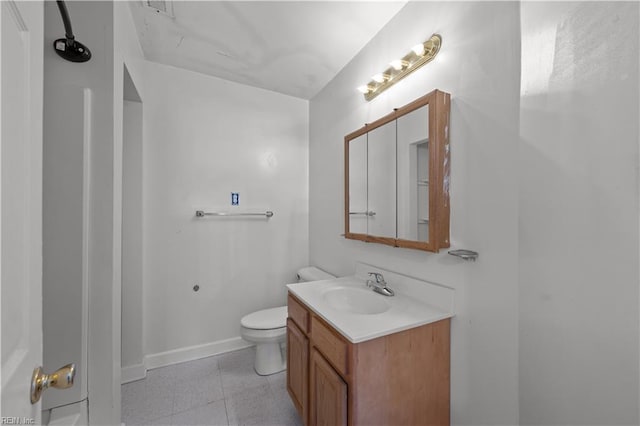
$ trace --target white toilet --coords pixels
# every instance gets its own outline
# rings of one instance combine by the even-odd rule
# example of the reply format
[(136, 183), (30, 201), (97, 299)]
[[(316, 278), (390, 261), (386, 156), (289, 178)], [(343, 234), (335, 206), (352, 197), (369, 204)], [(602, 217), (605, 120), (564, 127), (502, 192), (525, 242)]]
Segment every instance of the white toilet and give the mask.
[[(256, 344), (256, 356), (254, 366), (255, 371), (260, 375), (270, 375), (283, 371), (286, 367), (286, 355), (282, 353), (281, 345), (286, 339), (287, 306), (267, 309), (248, 314), (241, 319), (241, 335), (244, 340)], [(305, 282), (332, 279), (336, 277), (315, 267), (307, 267), (299, 270), (297, 274), (298, 282)]]

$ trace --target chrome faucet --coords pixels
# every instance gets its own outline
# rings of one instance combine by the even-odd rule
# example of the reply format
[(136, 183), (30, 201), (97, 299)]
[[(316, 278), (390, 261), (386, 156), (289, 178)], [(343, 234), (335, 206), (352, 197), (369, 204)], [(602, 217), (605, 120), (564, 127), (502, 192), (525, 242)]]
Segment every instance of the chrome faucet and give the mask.
[(388, 296), (394, 296), (394, 291), (387, 287), (387, 284), (382, 274), (375, 272), (368, 272), (369, 276), (374, 277), (376, 280), (368, 279), (366, 282), (367, 287), (373, 288), (374, 291), (383, 295)]

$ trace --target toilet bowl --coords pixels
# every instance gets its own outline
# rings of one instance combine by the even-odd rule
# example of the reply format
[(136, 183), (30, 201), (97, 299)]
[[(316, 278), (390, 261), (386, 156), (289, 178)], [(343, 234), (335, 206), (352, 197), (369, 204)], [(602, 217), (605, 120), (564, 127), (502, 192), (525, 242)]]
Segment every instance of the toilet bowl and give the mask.
[[(286, 367), (286, 357), (281, 348), (286, 339), (287, 306), (261, 310), (244, 316), (241, 320), (241, 335), (243, 339), (256, 345), (256, 352), (254, 366), (256, 373), (260, 375), (270, 375), (283, 371)], [(334, 276), (314, 267), (307, 267), (299, 270), (297, 274), (298, 282), (308, 282), (335, 278)]]
[(247, 315), (241, 319), (241, 336), (245, 340), (256, 344), (256, 356), (254, 366), (255, 371), (260, 375), (268, 375), (282, 371), (286, 368), (284, 359), (281, 353), (281, 344), (286, 340), (286, 328), (287, 306), (258, 311), (251, 314)]

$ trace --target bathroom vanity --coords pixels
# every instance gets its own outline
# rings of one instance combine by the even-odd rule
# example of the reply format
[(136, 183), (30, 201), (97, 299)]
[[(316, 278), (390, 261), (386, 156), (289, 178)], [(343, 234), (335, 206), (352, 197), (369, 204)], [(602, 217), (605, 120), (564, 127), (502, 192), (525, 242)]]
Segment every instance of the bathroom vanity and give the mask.
[[(396, 296), (388, 297), (376, 294), (365, 286), (362, 277), (355, 276), (317, 282), (289, 285), (287, 332), (287, 389), (305, 425), (448, 425), (450, 417), (450, 319), (453, 314), (453, 291), (443, 287), (430, 289), (418, 288), (419, 294), (409, 296), (398, 291), (412, 287), (406, 283), (397, 284)], [(434, 300), (435, 305), (424, 303), (425, 299)], [(404, 277), (407, 282), (413, 279)]]

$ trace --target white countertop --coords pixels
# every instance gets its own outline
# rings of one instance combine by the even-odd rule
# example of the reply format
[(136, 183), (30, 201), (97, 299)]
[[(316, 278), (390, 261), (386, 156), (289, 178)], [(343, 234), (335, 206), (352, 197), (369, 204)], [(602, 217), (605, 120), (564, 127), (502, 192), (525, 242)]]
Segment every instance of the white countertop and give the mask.
[[(429, 291), (426, 286), (431, 285), (427, 282), (419, 281), (422, 285), (415, 294), (411, 293), (411, 285), (403, 282), (394, 287), (393, 281), (387, 280), (389, 287), (395, 291), (395, 295), (390, 297), (381, 295), (366, 287), (364, 278), (356, 276), (350, 276), (335, 279), (311, 282), (306, 282), (287, 285), (289, 291), (304, 303), (315, 313), (338, 330), (348, 340), (353, 343), (357, 343), (427, 324), (454, 316), (453, 309), (453, 290), (435, 285), (433, 303), (429, 303)], [(391, 305), (385, 312), (372, 314), (360, 314), (334, 308), (327, 300), (326, 296), (329, 291), (340, 288), (361, 289), (382, 300), (371, 300), (378, 303)], [(451, 293), (449, 302), (447, 292), (443, 300), (442, 294), (447, 291)], [(404, 281), (416, 280), (406, 276)], [(370, 294), (364, 294), (366, 298), (371, 299)], [(384, 270), (385, 277), (391, 274)], [(352, 293), (359, 294), (358, 290)]]

